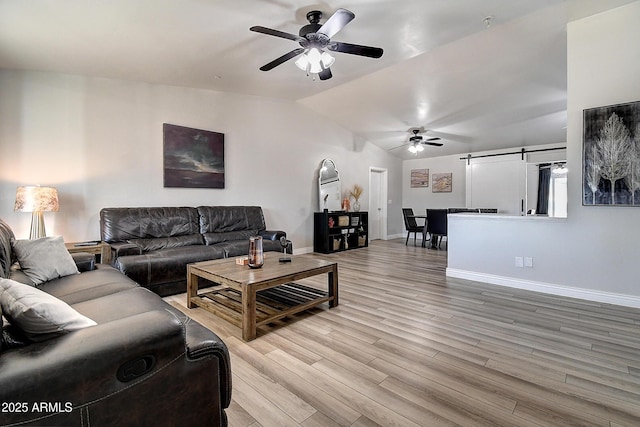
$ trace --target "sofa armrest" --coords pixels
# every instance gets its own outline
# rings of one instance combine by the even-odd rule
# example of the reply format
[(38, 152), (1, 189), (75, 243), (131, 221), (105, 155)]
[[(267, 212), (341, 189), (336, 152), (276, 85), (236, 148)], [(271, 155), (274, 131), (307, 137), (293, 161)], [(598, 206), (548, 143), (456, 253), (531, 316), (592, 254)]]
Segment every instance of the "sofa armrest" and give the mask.
[(96, 269), (96, 262), (95, 255), (90, 253), (84, 252), (78, 252), (70, 254), (72, 257), (77, 267), (79, 272), (91, 271)]
[(220, 376), (219, 380), (221, 404), (223, 408), (228, 408), (231, 402), (232, 386), (232, 378), (229, 352), (225, 343), (216, 335), (197, 322), (189, 321), (187, 329), (187, 340), (188, 356), (190, 360), (198, 360), (202, 358), (213, 357), (219, 361)]
[(271, 240), (275, 241), (280, 239), (281, 237), (285, 237), (286, 239), (286, 232), (278, 230), (263, 230), (258, 233), (263, 239), (267, 240)]
[(112, 263), (116, 259), (121, 256), (134, 255), (142, 255), (143, 251), (141, 246), (133, 243), (123, 242), (115, 242), (113, 243), (108, 243), (111, 247), (112, 255)]
[[(157, 374), (185, 353), (184, 325), (171, 312), (158, 310), (143, 313), (76, 331), (54, 339), (3, 352), (0, 356), (0, 402), (27, 402), (29, 407), (38, 402), (68, 402), (75, 408), (91, 403), (134, 386)], [(149, 357), (145, 363), (149, 363), (150, 370), (139, 377), (131, 378), (131, 371), (140, 367), (137, 361), (144, 357)], [(20, 420), (27, 420), (43, 414), (29, 413), (21, 415)], [(125, 370), (125, 382), (118, 378), (120, 370)], [(127, 363), (133, 367), (127, 373)], [(9, 423), (17, 421), (12, 418)]]

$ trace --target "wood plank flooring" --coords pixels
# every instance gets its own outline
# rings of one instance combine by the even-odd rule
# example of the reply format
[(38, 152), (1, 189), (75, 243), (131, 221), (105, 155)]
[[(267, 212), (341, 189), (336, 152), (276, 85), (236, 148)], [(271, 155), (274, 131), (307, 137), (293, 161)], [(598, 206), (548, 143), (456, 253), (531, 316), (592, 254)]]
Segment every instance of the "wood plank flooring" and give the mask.
[[(317, 257), (339, 262), (340, 306), (330, 309), (326, 305), (258, 329), (258, 338), (245, 344), (239, 328), (199, 308), (186, 310), (186, 293), (165, 299), (219, 335), (229, 347), (232, 361), (233, 385), (232, 405), (227, 411), (230, 427), (287, 426), (518, 426), (640, 426), (640, 310), (536, 293), (445, 277), (446, 251), (404, 245), (404, 239), (372, 242), (368, 248)], [(325, 275), (304, 282), (326, 288)]]

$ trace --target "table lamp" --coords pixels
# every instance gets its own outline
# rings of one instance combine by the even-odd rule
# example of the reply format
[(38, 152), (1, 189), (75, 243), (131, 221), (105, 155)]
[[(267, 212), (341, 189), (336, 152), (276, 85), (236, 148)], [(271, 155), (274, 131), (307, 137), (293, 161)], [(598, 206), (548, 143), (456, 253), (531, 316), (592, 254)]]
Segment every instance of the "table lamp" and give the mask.
[(16, 193), (16, 198), (14, 207), (14, 211), (25, 212), (32, 212), (32, 219), (30, 233), (30, 239), (33, 240), (46, 236), (43, 212), (55, 212), (59, 211), (59, 207), (57, 189), (53, 187), (27, 186), (18, 186)]

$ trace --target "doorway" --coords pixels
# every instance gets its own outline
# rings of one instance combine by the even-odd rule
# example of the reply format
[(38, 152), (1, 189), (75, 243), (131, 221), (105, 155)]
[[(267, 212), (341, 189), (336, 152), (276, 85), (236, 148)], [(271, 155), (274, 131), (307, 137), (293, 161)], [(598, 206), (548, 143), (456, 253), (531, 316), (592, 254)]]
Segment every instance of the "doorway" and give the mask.
[(380, 239), (387, 240), (387, 202), (388, 180), (388, 173), (387, 169), (374, 167), (370, 167), (369, 172), (369, 186), (370, 190), (369, 205), (369, 241)]

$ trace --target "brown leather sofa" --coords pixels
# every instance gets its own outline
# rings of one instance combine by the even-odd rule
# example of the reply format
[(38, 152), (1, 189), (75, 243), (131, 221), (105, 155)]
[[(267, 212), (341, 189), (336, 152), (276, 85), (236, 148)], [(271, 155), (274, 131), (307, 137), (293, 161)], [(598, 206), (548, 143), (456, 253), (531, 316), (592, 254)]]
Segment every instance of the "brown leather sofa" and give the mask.
[[(225, 410), (231, 402), (231, 375), (228, 349), (219, 337), (162, 300), (158, 295), (140, 286), (111, 266), (94, 263), (91, 254), (74, 254), (81, 272), (46, 282), (36, 287), (64, 301), (81, 314), (95, 321), (97, 325), (74, 331), (42, 341), (30, 341), (5, 320), (0, 320), (3, 332), (0, 349), (0, 425), (95, 426), (136, 425), (227, 426)], [(0, 276), (27, 283), (29, 278), (16, 268), (11, 242), (14, 236), (8, 225), (0, 219)]]
[[(282, 251), (279, 238), (287, 236), (284, 231), (270, 231), (266, 229), (262, 208), (257, 206), (200, 206), (196, 207), (161, 207), (105, 208), (100, 211), (101, 239), (112, 247), (112, 264), (123, 273), (139, 284), (162, 296), (186, 292), (186, 265), (194, 262), (247, 255), (249, 244), (249, 237), (259, 235), (263, 237), (263, 251)], [(292, 250), (290, 243), (287, 249), (290, 254)]]

